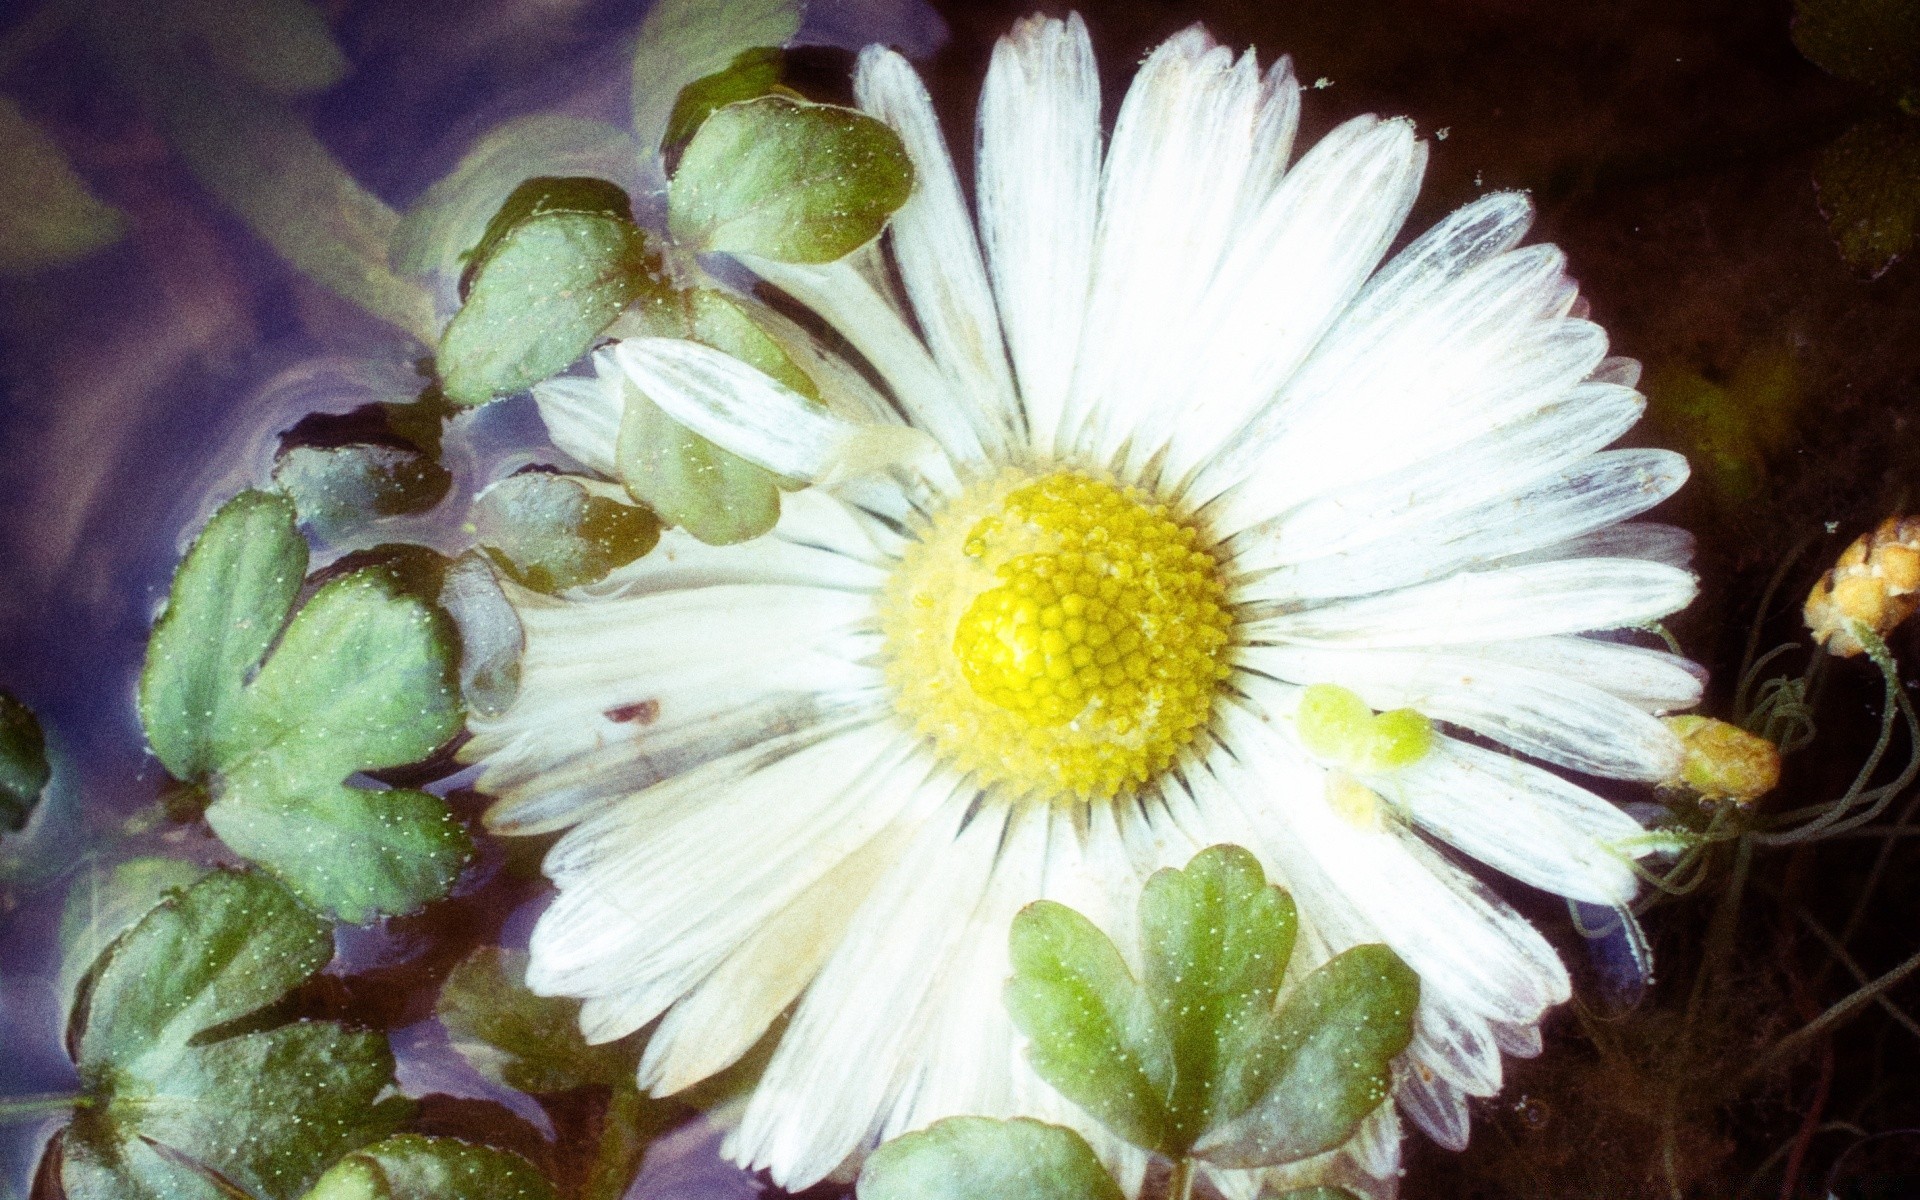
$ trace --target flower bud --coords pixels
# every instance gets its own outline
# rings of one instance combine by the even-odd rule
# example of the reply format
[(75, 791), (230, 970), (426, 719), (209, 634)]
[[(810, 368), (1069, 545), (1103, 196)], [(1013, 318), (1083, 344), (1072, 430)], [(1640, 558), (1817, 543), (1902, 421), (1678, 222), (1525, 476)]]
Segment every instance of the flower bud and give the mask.
[(1682, 715), (1663, 718), (1663, 723), (1681, 742), (1684, 757), (1676, 777), (1666, 781), (1668, 786), (1683, 787), (1708, 800), (1728, 800), (1747, 805), (1776, 787), (1780, 771), (1780, 755), (1774, 743), (1726, 722), (1698, 715)]
[(1811, 590), (1804, 607), (1805, 620), (1816, 641), (1836, 656), (1858, 656), (1865, 648), (1850, 627), (1856, 622), (1882, 638), (1920, 606), (1920, 517), (1888, 517), (1879, 527), (1855, 540)]

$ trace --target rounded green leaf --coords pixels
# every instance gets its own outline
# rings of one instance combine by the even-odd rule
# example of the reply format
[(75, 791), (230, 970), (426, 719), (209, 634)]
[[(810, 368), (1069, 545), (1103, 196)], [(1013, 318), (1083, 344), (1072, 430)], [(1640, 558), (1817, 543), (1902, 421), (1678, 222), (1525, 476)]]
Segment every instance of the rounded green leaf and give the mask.
[(353, 1153), (323, 1174), (304, 1200), (552, 1200), (555, 1191), (533, 1166), (519, 1155), (450, 1138), (403, 1134), (378, 1142)]
[(744, 52), (759, 47), (784, 47), (798, 32), (803, 17), (801, 0), (658, 0), (649, 9), (638, 35), (632, 67), (633, 129), (641, 147), (648, 156), (661, 146), (669, 123), (686, 87), (725, 69)]
[(62, 910), (58, 934), (61, 950), (58, 978), (61, 997), (71, 1001), (79, 984), (102, 953), (125, 930), (148, 913), (168, 892), (189, 887), (207, 872), (200, 866), (180, 859), (152, 856), (130, 859), (107, 868), (88, 865), (69, 888)]
[(1820, 205), (1841, 255), (1852, 265), (1876, 278), (1911, 249), (1920, 230), (1920, 120), (1892, 115), (1861, 122), (1822, 151), (1814, 172)]
[(630, 384), (625, 384), (626, 400), (616, 444), (616, 464), (620, 478), (629, 495), (648, 506), (666, 522), (711, 545), (728, 545), (749, 540), (770, 531), (779, 520), (780, 504), (778, 481), (770, 472), (723, 449), (674, 421)]
[(587, 1045), (579, 1029), (580, 1002), (569, 998), (535, 996), (524, 983), (528, 954), (496, 947), (480, 947), (448, 974), (435, 1009), (455, 1049), (480, 1073), (504, 1085), (534, 1095), (554, 1094), (592, 1085), (616, 1086), (632, 1080), (637, 1063), (637, 1048), (631, 1040), (599, 1045)]
[(670, 227), (676, 239), (699, 250), (750, 254), (782, 261), (818, 263), (836, 260), (877, 237), (889, 217), (906, 201), (914, 184), (913, 170), (899, 137), (881, 122), (853, 110), (769, 96), (721, 107), (706, 119), (682, 156), (669, 189)]
[(166, 607), (152, 633), (139, 686), (139, 712), (149, 741), (157, 757), (174, 777), (191, 781), (205, 777), (232, 749), (240, 716), (242, 686), (284, 624), (303, 581), (309, 550), (295, 528), (295, 508), (287, 496), (245, 491), (223, 505), (199, 535), (175, 575)]
[[(441, 338), (438, 362), (446, 395), (457, 403), (473, 405), (525, 388), (560, 371), (581, 356), (626, 306), (661, 285), (658, 258), (650, 252), (645, 235), (624, 211), (624, 194), (603, 181), (533, 180), (514, 193), (474, 251), (462, 307)], [(620, 195), (619, 205), (593, 199), (588, 184)]]
[(353, 534), (378, 518), (423, 512), (437, 504), (449, 492), (453, 477), (445, 467), (417, 449), (363, 443), (329, 447), (293, 446), (278, 455), (272, 471), (273, 483), (293, 498), (300, 520), (321, 537), (336, 541)]
[(660, 521), (647, 509), (624, 503), (625, 495), (617, 486), (540, 471), (528, 471), (495, 482), (476, 498), (471, 514), (477, 540), (506, 574), (525, 587), (548, 594), (600, 580), (613, 570), (644, 556), (659, 542)]
[(1205, 1134), (1193, 1148), (1193, 1154), (1224, 1168), (1253, 1168), (1294, 1162), (1338, 1147), (1354, 1134), (1362, 1120), (1391, 1095), (1390, 1065), (1411, 1040), (1420, 989), (1418, 978), (1390, 948), (1376, 944), (1353, 947), (1312, 972), (1290, 992), (1277, 1018), (1266, 1052), (1274, 1057), (1265, 1094), (1245, 1113)]
[(24, 827), (51, 777), (51, 766), (47, 756), (44, 733), (35, 713), (10, 693), (0, 689), (0, 830), (16, 831)]
[(856, 1189), (859, 1200), (1122, 1200), (1123, 1194), (1081, 1135), (1069, 1129), (1024, 1118), (1003, 1121), (976, 1117), (952, 1117), (937, 1122), (925, 1130), (905, 1135), (879, 1147), (863, 1166)]
[(680, 91), (667, 124), (661, 146), (670, 166), (677, 164), (679, 155), (711, 113), (727, 105), (771, 94), (779, 88), (786, 60), (783, 51), (774, 47), (756, 47), (741, 51), (724, 69), (691, 82)]

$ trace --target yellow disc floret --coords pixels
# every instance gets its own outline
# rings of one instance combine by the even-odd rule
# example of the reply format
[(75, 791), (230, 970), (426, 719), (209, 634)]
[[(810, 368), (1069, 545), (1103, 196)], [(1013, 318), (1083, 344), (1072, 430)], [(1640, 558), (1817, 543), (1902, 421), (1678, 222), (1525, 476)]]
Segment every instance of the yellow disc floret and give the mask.
[(884, 611), (890, 677), (900, 695), (902, 711), (956, 764), (1019, 796), (1111, 797), (1160, 773), (1209, 720), (1232, 626), (1216, 561), (1201, 545), (1198, 531), (1140, 492), (1075, 471), (1041, 477), (1001, 478), (973, 488), (938, 517), (895, 572)]

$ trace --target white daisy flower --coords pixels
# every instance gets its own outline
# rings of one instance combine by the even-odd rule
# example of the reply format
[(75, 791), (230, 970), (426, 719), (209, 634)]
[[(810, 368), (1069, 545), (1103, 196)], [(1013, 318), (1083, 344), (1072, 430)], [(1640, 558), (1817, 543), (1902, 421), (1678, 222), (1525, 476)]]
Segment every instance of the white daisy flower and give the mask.
[[(1686, 463), (1665, 450), (1604, 450), (1641, 415), (1636, 363), (1611, 357), (1553, 246), (1518, 246), (1531, 217), (1524, 195), (1492, 194), (1458, 211), (1381, 265), (1413, 202), (1427, 153), (1408, 121), (1357, 117), (1293, 159), (1300, 90), (1285, 58), (1265, 72), (1193, 28), (1162, 44), (1140, 67), (1102, 153), (1100, 88), (1083, 23), (1025, 20), (996, 47), (980, 104), (976, 227), (920, 79), (900, 56), (874, 46), (858, 60), (858, 103), (904, 139), (919, 181), (879, 252), (824, 266), (746, 264), (811, 310), (864, 360), (861, 369), (814, 350), (825, 410), (736, 361), (685, 341), (629, 339), (599, 354), (597, 380), (559, 380), (536, 391), (555, 445), (609, 475), (624, 398), (635, 387), (684, 424), (749, 461), (818, 486), (789, 496), (771, 535), (715, 549), (678, 534), (601, 585), (556, 599), (515, 592), (527, 635), (520, 696), (502, 717), (476, 721), (471, 745), (500, 832), (566, 831), (545, 863), (559, 894), (532, 936), (531, 986), (581, 999), (587, 1035), (611, 1040), (656, 1021), (639, 1074), (656, 1094), (682, 1090), (734, 1062), (792, 1010), (729, 1151), (791, 1189), (811, 1184), (879, 1141), (953, 1114), (1032, 1115), (1078, 1127), (1136, 1191), (1145, 1162), (1034, 1075), (1001, 1001), (1011, 916), (1040, 896), (1079, 908), (1129, 950), (1143, 880), (1215, 842), (1245, 845), (1298, 900), (1303, 972), (1354, 943), (1387, 942), (1422, 976), (1423, 1001), (1396, 1095), (1343, 1150), (1273, 1177), (1393, 1193), (1401, 1114), (1448, 1147), (1468, 1140), (1467, 1098), (1499, 1090), (1503, 1054), (1536, 1054), (1542, 1013), (1569, 997), (1568, 973), (1542, 936), (1461, 864), (1462, 857), (1576, 901), (1619, 906), (1634, 896), (1634, 819), (1559, 772), (1653, 782), (1675, 773), (1680, 747), (1652, 714), (1696, 703), (1701, 674), (1685, 660), (1592, 635), (1647, 624), (1688, 604), (1695, 587), (1679, 530), (1626, 522), (1681, 486)], [(1413, 708), (1442, 726), (1423, 753), (1342, 754), (1340, 741), (1371, 720), (1371, 710)], [(1261, 1172), (1216, 1172), (1227, 1196), (1254, 1196)]]

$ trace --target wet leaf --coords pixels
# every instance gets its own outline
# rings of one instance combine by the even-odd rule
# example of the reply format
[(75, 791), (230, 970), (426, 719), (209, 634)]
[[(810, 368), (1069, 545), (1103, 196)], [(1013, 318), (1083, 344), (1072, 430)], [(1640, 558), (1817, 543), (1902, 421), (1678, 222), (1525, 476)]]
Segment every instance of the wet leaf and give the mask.
[(401, 1134), (358, 1150), (327, 1170), (303, 1200), (552, 1200), (555, 1194), (551, 1185), (520, 1155), (451, 1138)]
[(1356, 946), (1281, 993), (1296, 930), (1295, 906), (1281, 889), (1267, 885), (1257, 859), (1239, 847), (1221, 846), (1202, 851), (1182, 870), (1163, 870), (1148, 881), (1139, 906), (1145, 981), (1138, 984), (1108, 937), (1071, 909), (1042, 900), (1017, 915), (1010, 938), (1014, 975), (1006, 991), (1010, 1014), (1030, 1040), (1029, 1056), (1037, 1072), (1060, 1092), (1127, 1140), (1176, 1160), (1191, 1154), (1227, 1167), (1270, 1166), (1306, 1158), (1343, 1143), (1388, 1093), (1388, 1066), (1410, 1040), (1419, 981), (1385, 946)]
[(196, 540), (180, 570), (149, 647), (140, 690), (141, 717), (156, 753), (176, 778), (209, 786), (208, 823), (238, 853), (275, 871), (310, 905), (354, 923), (413, 910), (448, 891), (469, 851), (466, 836), (439, 800), (420, 792), (360, 790), (342, 784), (349, 774), (411, 763), (427, 756), (459, 728), (451, 630), (443, 616), (402, 590), (388, 570), (371, 567), (332, 577), (287, 624), (305, 565), (306, 549), (293, 527), (293, 509), (285, 498), (249, 491), (225, 505)]
[(1920, 114), (1920, 3), (1915, 0), (1796, 0), (1792, 35), (1796, 46), (1811, 60), (1832, 73), (1880, 91), (1911, 113)]
[(51, 777), (51, 767), (47, 755), (44, 733), (35, 714), (10, 693), (0, 689), (0, 830), (17, 831), (24, 828)]
[(707, 118), (682, 155), (669, 189), (669, 224), (676, 239), (699, 250), (751, 254), (782, 261), (817, 263), (838, 259), (877, 237), (891, 214), (904, 203), (913, 188), (913, 170), (898, 136), (882, 123), (853, 110), (770, 96), (722, 107)]
[(178, 0), (180, 14), (219, 64), (268, 92), (299, 96), (326, 90), (345, 76), (350, 64), (334, 41), (321, 11), (305, 0)]
[(1264, 1093), (1277, 1064), (1266, 1052), (1275, 1000), (1293, 950), (1298, 923), (1292, 899), (1280, 888), (1267, 885), (1257, 859), (1240, 847), (1216, 846), (1200, 852), (1184, 870), (1162, 870), (1148, 879), (1140, 904), (1145, 987), (1178, 1066), (1168, 1102), (1171, 1143), (1188, 1146), (1205, 1130), (1242, 1113)]
[(1290, 993), (1261, 1052), (1275, 1060), (1266, 1069), (1270, 1082), (1264, 1096), (1244, 1114), (1210, 1131), (1194, 1147), (1194, 1154), (1218, 1165), (1233, 1168), (1280, 1165), (1334, 1149), (1352, 1136), (1363, 1119), (1391, 1095), (1390, 1063), (1409, 1044), (1419, 996), (1419, 979), (1387, 946), (1363, 944), (1340, 954), (1304, 978)]
[(639, 1055), (631, 1040), (588, 1046), (578, 1029), (580, 1003), (574, 999), (536, 996), (525, 987), (526, 953), (482, 946), (460, 963), (444, 981), (436, 1010), (456, 1049), (478, 1071), (497, 1082), (532, 1095), (553, 1094), (591, 1085), (618, 1086), (631, 1084)]
[(1048, 900), (1027, 905), (1014, 919), (1010, 941), (1013, 975), (1006, 988), (1006, 1003), (1016, 1025), (1030, 1038), (1029, 1058), (1036, 1072), (1072, 1101), (1133, 1144), (1156, 1150), (1166, 1144), (1170, 1125), (1165, 1098), (1175, 1070), (1172, 1049), (1148, 998), (1136, 983), (1124, 959), (1105, 934), (1074, 910)]
[(140, 857), (118, 863), (107, 869), (89, 868), (69, 888), (62, 911), (58, 935), (61, 951), (58, 981), (63, 1000), (70, 1004), (80, 981), (105, 948), (156, 905), (170, 891), (187, 888), (206, 873), (203, 867), (178, 859), (162, 857)]
[(479, 243), (496, 213), (523, 182), (540, 177), (616, 176), (631, 169), (639, 151), (627, 132), (605, 123), (561, 114), (541, 113), (505, 122), (479, 139), (452, 172), (431, 186), (402, 216), (392, 242), (392, 264), (398, 272), (416, 275), (435, 273), (458, 275), (465, 257)]
[(0, 96), (0, 158), (8, 167), (0, 176), (0, 275), (18, 275), (80, 259), (118, 240), (125, 232), (125, 220), (118, 210), (98, 200), (77, 175), (62, 150), (9, 99)]
[(649, 251), (646, 237), (628, 216), (625, 193), (602, 181), (532, 180), (515, 190), (476, 247), (463, 286), (465, 302), (440, 339), (439, 367), (447, 396), (458, 404), (482, 404), (498, 395), (519, 391), (554, 374), (580, 357), (628, 303), (662, 287), (658, 259)]
[(658, 542), (661, 524), (651, 511), (624, 502), (627, 495), (616, 485), (540, 471), (527, 471), (493, 483), (476, 498), (471, 515), (477, 538), (503, 572), (525, 587), (550, 594), (603, 579), (609, 572), (648, 553)]
[(468, 551), (446, 570), (438, 600), (458, 629), (461, 644), (460, 663), (460, 691), (469, 711), (482, 716), (497, 716), (505, 712), (519, 692), (520, 660), (525, 644), (524, 628), (498, 581), (489, 560), (479, 551)]
[(863, 1166), (856, 1191), (860, 1200), (1121, 1200), (1123, 1194), (1081, 1135), (1069, 1129), (1024, 1118), (1001, 1121), (977, 1117), (952, 1117), (937, 1122), (925, 1130), (898, 1137), (877, 1149)]
[(799, 32), (804, 5), (797, 0), (660, 0), (650, 8), (638, 36), (633, 63), (633, 127), (639, 144), (649, 156), (661, 145), (684, 88), (726, 69), (744, 52), (760, 47), (783, 47)]
[(1844, 260), (1875, 278), (1912, 249), (1920, 224), (1920, 120), (1899, 116), (1889, 116), (1866, 121), (1848, 131), (1823, 151), (1814, 171), (1822, 211)]
[(293, 498), (300, 520), (327, 540), (342, 540), (379, 518), (423, 512), (438, 504), (452, 487), (451, 472), (429, 456), (414, 448), (361, 443), (334, 447), (294, 446), (277, 456), (272, 473), (273, 483)]
[(661, 146), (670, 170), (675, 166), (681, 153), (711, 112), (730, 104), (758, 98), (775, 92), (781, 83), (785, 60), (783, 51), (774, 47), (757, 47), (742, 51), (722, 70), (689, 83), (680, 92), (669, 119)]
[(392, 1081), (393, 1062), (384, 1038), (326, 1022), (272, 1023), (259, 1014), (326, 964), (334, 948), (325, 922), (303, 910), (288, 892), (264, 877), (222, 871), (161, 902), (112, 945), (98, 964), (76, 1012), (75, 1057), (87, 1099), (48, 1154), (55, 1155), (69, 1200), (118, 1200), (122, 1197), (223, 1197), (232, 1194), (214, 1182), (222, 1179), (263, 1200), (294, 1200), (339, 1156), (391, 1133), (408, 1110), (405, 1102), (375, 1100)]

